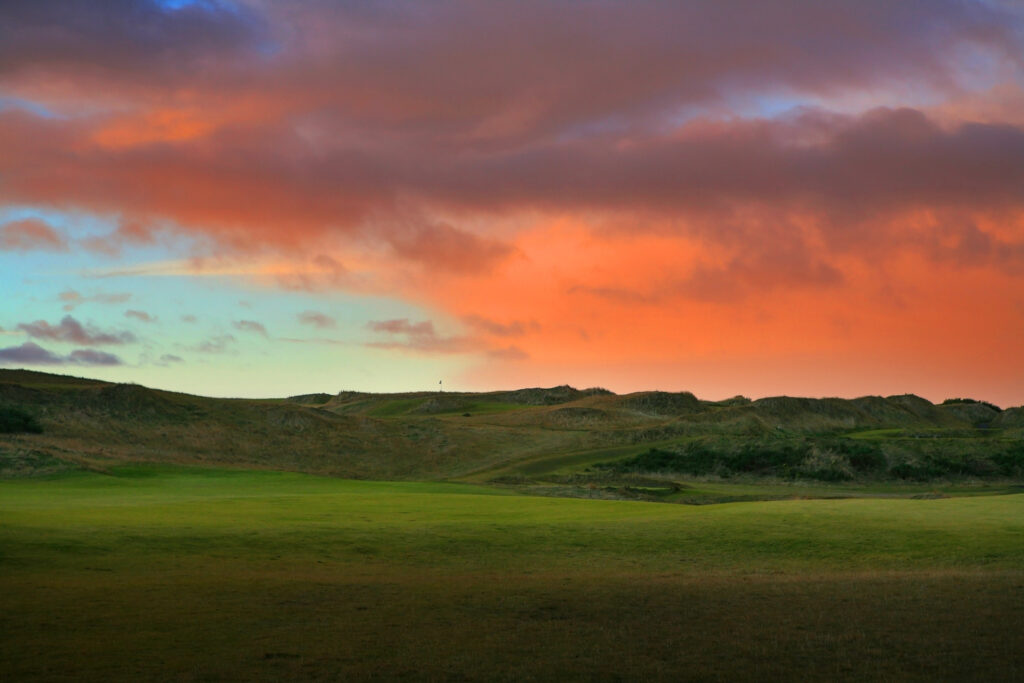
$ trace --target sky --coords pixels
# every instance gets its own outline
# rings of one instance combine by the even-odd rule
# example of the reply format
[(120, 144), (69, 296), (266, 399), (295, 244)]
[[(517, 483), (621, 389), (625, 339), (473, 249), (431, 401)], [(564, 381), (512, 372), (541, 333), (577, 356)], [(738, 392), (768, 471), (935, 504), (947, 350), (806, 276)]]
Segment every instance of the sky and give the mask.
[(566, 384), (624, 391), (689, 390), (708, 400), (744, 395), (973, 397), (1006, 406), (1024, 404), (1024, 4), (1001, 0), (722, 0), (707, 2), (524, 0), (520, 2), (263, 0), (7, 0), (0, 4), (0, 367), (23, 367), (215, 396), (282, 396), (309, 392), (501, 389)]

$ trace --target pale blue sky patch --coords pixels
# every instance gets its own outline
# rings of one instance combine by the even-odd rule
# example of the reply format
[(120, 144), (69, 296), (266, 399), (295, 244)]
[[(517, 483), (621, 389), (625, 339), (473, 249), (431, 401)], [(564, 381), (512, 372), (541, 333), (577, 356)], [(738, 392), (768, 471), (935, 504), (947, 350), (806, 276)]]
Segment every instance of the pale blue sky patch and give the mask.
[(0, 96), (0, 112), (12, 109), (22, 110), (43, 118), (63, 118), (62, 115), (42, 104), (34, 101), (22, 98), (7, 96)]

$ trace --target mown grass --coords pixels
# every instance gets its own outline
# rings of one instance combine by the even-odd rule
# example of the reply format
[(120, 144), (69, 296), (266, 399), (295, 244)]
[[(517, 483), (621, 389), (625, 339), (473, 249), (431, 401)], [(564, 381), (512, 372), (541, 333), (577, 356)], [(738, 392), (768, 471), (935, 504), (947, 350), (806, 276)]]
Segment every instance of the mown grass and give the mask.
[(1011, 495), (933, 500), (795, 500), (700, 507), (531, 497), (468, 484), (350, 481), (288, 473), (139, 466), (113, 469), (113, 475), (84, 474), (0, 484), (0, 680), (264, 680), (365, 678), (610, 680), (617, 679), (1015, 679), (1024, 675), (1019, 635), (1024, 627), (1024, 497)]

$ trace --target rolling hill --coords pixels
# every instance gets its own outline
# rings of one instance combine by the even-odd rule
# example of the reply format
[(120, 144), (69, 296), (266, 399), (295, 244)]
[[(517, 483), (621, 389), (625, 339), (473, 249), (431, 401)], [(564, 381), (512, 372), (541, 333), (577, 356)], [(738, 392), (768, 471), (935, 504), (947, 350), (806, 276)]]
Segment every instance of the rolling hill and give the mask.
[[(0, 370), (0, 413), (32, 421), (42, 433), (15, 427), (0, 435), (0, 471), (5, 476), (35, 475), (69, 469), (99, 470), (123, 462), (153, 462), (275, 469), (366, 479), (457, 479), (514, 481), (518, 479), (605, 478), (613, 475), (689, 473), (716, 477), (761, 476), (826, 480), (901, 478), (915, 480), (956, 477), (1019, 478), (1024, 457), (1024, 408), (1001, 409), (983, 402), (960, 398), (939, 406), (915, 395), (847, 399), (775, 397), (752, 400), (740, 397), (718, 402), (702, 400), (690, 393), (646, 392), (618, 395), (602, 389), (577, 389), (567, 386), (478, 393), (427, 392), (376, 394), (345, 391), (271, 399), (217, 399), (25, 370)], [(699, 453), (704, 466), (692, 466)]]

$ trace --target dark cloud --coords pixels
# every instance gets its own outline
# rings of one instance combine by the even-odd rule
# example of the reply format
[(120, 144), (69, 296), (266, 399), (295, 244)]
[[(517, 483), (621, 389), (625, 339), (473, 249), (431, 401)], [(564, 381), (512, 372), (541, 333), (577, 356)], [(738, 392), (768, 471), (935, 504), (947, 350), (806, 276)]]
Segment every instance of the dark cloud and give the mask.
[(782, 120), (735, 121), (709, 125), (694, 123), (673, 135), (638, 136), (625, 148), (614, 138), (549, 146), (514, 156), (494, 156), (470, 169), (452, 169), (444, 184), (435, 185), (438, 195), (460, 191), (464, 203), (498, 206), (542, 204), (553, 209), (561, 207), (618, 209), (688, 215), (698, 218), (711, 212), (717, 223), (727, 209), (758, 204), (777, 211), (785, 207), (819, 211), (839, 219), (874, 215), (895, 209), (923, 206), (1021, 206), (1018, 188), (1024, 180), (1024, 129), (1006, 125), (965, 124), (950, 130), (940, 128), (919, 111), (910, 109), (877, 109), (860, 116), (837, 116), (809, 110)]
[(94, 2), (71, 0), (7, 0), (0, 4), (0, 76), (59, 72), (89, 78), (102, 78), (143, 82), (155, 78), (160, 82), (191, 73), (197, 68), (228, 57), (255, 54), (266, 41), (263, 21), (243, 5), (214, 2), (191, 3), (173, 11), (152, 0), (101, 0)]
[(185, 362), (184, 359), (179, 356), (172, 354), (163, 354), (159, 359), (157, 363), (158, 365), (167, 366), (173, 364), (181, 363)]
[[(1020, 210), (1024, 132), (1014, 125), (969, 123), (944, 129), (914, 109), (880, 110), (860, 117), (808, 112), (771, 121), (721, 118), (719, 112), (758, 112), (758, 102), (824, 100), (833, 95), (914, 88), (955, 92), (974, 56), (985, 54), (1010, 68), (1022, 67), (1021, 11), (1006, 3), (952, 0), (923, 3), (730, 0), (712, 3), (453, 3), (379, 7), (355, 3), (192, 4), (171, 12), (151, 3), (121, 0), (92, 4), (62, 0), (52, 3), (12, 2), (0, 9), (0, 59), (11, 87), (32, 89), (28, 71), (41, 83), (60, 83), (77, 102), (108, 90), (60, 74), (89, 72), (142, 111), (134, 125), (149, 136), (137, 144), (109, 147), (95, 142), (123, 119), (103, 116), (47, 119), (11, 109), (0, 114), (0, 200), (60, 206), (138, 217), (121, 223), (117, 240), (151, 240), (150, 221), (167, 219), (183, 229), (211, 235), (224, 248), (293, 247), (336, 236), (385, 247), (404, 260), (453, 273), (485, 273), (515, 249), (471, 220), (406, 219), (406, 206), (416, 215), (501, 216), (517, 211), (650, 211), (710, 233), (733, 233), (737, 205), (765, 203), (781, 211), (802, 209), (843, 233), (922, 203), (969, 208), (1011, 206)], [(310, 291), (352, 285), (341, 267), (329, 272), (280, 276), (281, 287)], [(168, 83), (186, 79), (191, 99), (185, 111), (165, 97)], [(264, 28), (275, 27), (278, 52), (266, 53)]]
[[(948, 88), (957, 78), (953, 47), (983, 49), (1020, 64), (1019, 14), (1009, 7), (982, 2), (891, 3), (884, 0), (821, 3), (810, 0), (728, 0), (711, 3), (618, 2), (554, 3), (539, 1), (510, 3), (447, 2), (401, 11), (369, 11), (358, 5), (316, 3), (290, 15), (299, 25), (306, 49), (301, 62), (286, 70), (305, 91), (318, 93), (330, 103), (334, 118), (376, 133), (382, 128), (418, 141), (459, 141), (464, 147), (487, 150), (614, 129), (633, 131), (675, 119), (696, 107), (721, 105), (740, 94), (748, 98), (811, 93), (823, 95), (909, 81), (920, 87)], [(316, 62), (323, 71), (302, 72), (299, 66)], [(348, 42), (334, 39), (339, 28), (354, 38)], [(330, 87), (342, 96), (324, 93)]]
[(145, 323), (151, 323), (155, 322), (157, 318), (144, 311), (131, 309), (124, 312), (126, 318), (133, 318)]
[(78, 349), (73, 351), (67, 356), (61, 356), (45, 349), (32, 342), (26, 342), (19, 346), (0, 349), (0, 363), (7, 364), (44, 365), (62, 365), (105, 366), (122, 365), (123, 361), (115, 355), (90, 349)]
[(148, 0), (104, 0), (100, 2), (10, 0), (0, 5), (0, 75), (77, 78), (84, 88), (101, 78), (112, 92), (149, 87), (160, 90), (185, 83), (234, 90), (247, 87), (279, 99), (289, 97), (310, 112), (323, 112), (362, 129), (397, 128), (434, 137), (458, 136), (474, 144), (576, 132), (603, 125), (626, 127), (700, 103), (716, 103), (740, 91), (763, 95), (798, 92), (826, 93), (909, 81), (924, 87), (949, 87), (956, 74), (953, 56), (983, 51), (1012, 63), (1020, 60), (1019, 12), (1011, 4), (979, 1), (933, 0), (927, 3), (893, 3), (886, 0), (823, 3), (812, 0), (722, 0), (712, 3), (619, 2), (555, 3), (539, 0), (511, 3), (480, 3), (467, 0), (440, 3), (378, 4), (338, 2), (192, 3), (172, 12)]
[(311, 325), (321, 329), (336, 328), (336, 319), (316, 311), (308, 310), (298, 314), (298, 321), (302, 324)]
[(45, 222), (37, 219), (26, 219), (10, 222), (0, 226), (0, 251), (27, 251), (34, 250), (67, 251), (68, 247), (64, 238)]
[(66, 363), (66, 359), (43, 348), (32, 342), (26, 342), (19, 346), (0, 349), (0, 361), (5, 363), (46, 364), (54, 365)]
[(72, 364), (83, 365), (119, 365), (123, 364), (121, 360), (118, 356), (112, 354), (91, 349), (80, 349), (72, 351), (68, 357), (68, 362)]
[(70, 315), (65, 315), (57, 325), (52, 325), (42, 319), (31, 323), (20, 323), (17, 328), (34, 338), (71, 343), (87, 346), (118, 345), (137, 342), (136, 336), (129, 332), (104, 332), (92, 326), (84, 325)]
[[(937, 263), (1020, 272), (1024, 259), (1021, 237), (1010, 235), (1024, 213), (1024, 129), (1019, 120), (940, 120), (914, 107), (881, 108), (853, 114), (788, 105), (841, 101), (935, 101), (991, 78), (1018, 78), (1024, 64), (1022, 11), (1010, 3), (952, 0), (925, 3), (726, 0), (714, 3), (610, 2), (436, 3), (417, 5), (315, 2), (195, 3), (178, 10), (127, 0), (92, 4), (11, 2), (0, 7), (0, 84), (16, 95), (91, 111), (90, 116), (48, 117), (14, 109), (0, 111), (0, 202), (59, 207), (124, 216), (115, 232), (85, 245), (114, 254), (125, 244), (153, 243), (156, 225), (193, 234), (212, 251), (275, 252), (308, 267), (272, 277), (281, 288), (313, 292), (341, 288), (364, 291), (360, 259), (343, 264), (320, 251), (369, 253), (383, 290), (408, 291), (421, 272), (480, 276), (529, 257), (516, 247), (517, 220), (569, 216), (593, 232), (621, 222), (630, 231), (677, 231), (713, 253), (687, 272), (654, 273), (643, 283), (582, 283), (577, 290), (623, 301), (660, 302), (672, 296), (729, 301), (782, 287), (829, 288), (845, 282), (840, 262), (850, 255), (873, 268), (888, 256), (908, 251)], [(513, 337), (524, 333), (518, 322), (496, 322), (465, 319), (473, 337)], [(927, 210), (932, 223), (915, 232), (901, 218)], [(437, 344), (438, 334), (400, 332), (423, 346)], [(235, 329), (266, 335), (261, 323), (238, 321)]]
[[(636, 214), (635, 229), (671, 225), (711, 241), (745, 241), (754, 249), (775, 241), (779, 235), (750, 220), (750, 214), (806, 214), (825, 235), (830, 249), (855, 250), (898, 238), (887, 230), (895, 216), (923, 208), (941, 212), (1024, 211), (1020, 187), (1024, 182), (1024, 129), (1011, 125), (974, 123), (942, 128), (915, 109), (880, 109), (856, 117), (809, 111), (776, 120), (691, 123), (672, 133), (650, 132), (535, 145), (487, 154), (418, 157), (415, 147), (405, 152), (406, 158), (357, 156), (329, 150), (296, 163), (292, 141), (281, 140), (278, 152), (262, 143), (245, 155), (251, 162), (235, 166), (238, 156), (226, 146), (203, 153), (168, 148), (155, 153), (80, 152), (69, 166), (63, 149), (79, 145), (53, 122), (21, 122), (35, 132), (14, 133), (8, 146), (0, 125), (0, 147), (35, 145), (0, 158), (0, 172), (6, 178), (0, 199), (38, 203), (69, 202), (101, 212), (123, 207), (157, 213), (206, 230), (226, 245), (237, 245), (237, 226), (248, 226), (245, 239), (281, 247), (303, 241), (316, 241), (334, 232), (352, 237), (366, 230), (401, 257), (446, 272), (482, 273), (513, 252), (500, 240), (442, 223), (395, 228), (376, 209), (388, 206), (400, 185), (426, 202), (456, 212), (495, 216), (528, 209)], [(315, 276), (281, 276), (281, 286), (312, 291), (351, 284), (343, 268)], [(39, 175), (11, 159), (35, 157)], [(244, 150), (254, 139), (234, 140)], [(378, 173), (381, 164), (393, 164), (388, 173)]]
[(197, 322), (197, 318), (195, 315), (187, 314), (181, 316), (181, 321), (185, 323), (191, 324)]
[(479, 236), (443, 223), (406, 226), (387, 234), (387, 238), (396, 255), (450, 272), (477, 273), (491, 269), (496, 262), (506, 257), (513, 251), (512, 247), (497, 240)]
[(256, 321), (248, 320), (240, 320), (232, 323), (232, 326), (237, 330), (259, 334), (267, 337), (268, 333), (264, 325)]

